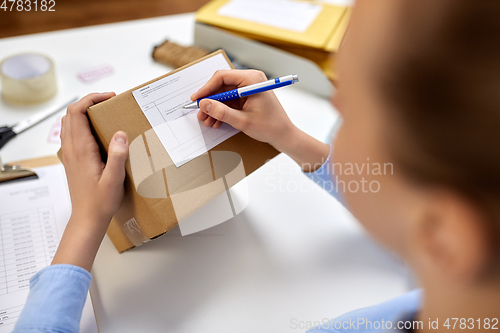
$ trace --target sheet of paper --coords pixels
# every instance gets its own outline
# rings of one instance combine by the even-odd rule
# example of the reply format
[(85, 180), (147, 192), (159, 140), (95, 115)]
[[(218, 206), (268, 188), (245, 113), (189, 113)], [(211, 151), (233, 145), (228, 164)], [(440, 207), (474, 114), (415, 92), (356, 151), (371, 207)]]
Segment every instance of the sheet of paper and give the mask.
[[(39, 179), (0, 184), (0, 333), (6, 333), (12, 331), (24, 305), (29, 291), (29, 279), (36, 273), (50, 264), (55, 253), (63, 232), (71, 213), (71, 207), (64, 170), (62, 164), (33, 169), (38, 174)], [(97, 332), (97, 327), (90, 299), (88, 295), (82, 319), (81, 332)]]
[(133, 91), (133, 95), (163, 145), (174, 163), (178, 167), (201, 155), (239, 132), (228, 124), (224, 124), (217, 129), (206, 127), (197, 118), (198, 109), (181, 109), (187, 104), (191, 103), (190, 96), (201, 88), (213, 75), (218, 70), (231, 68), (226, 59), (221, 53), (208, 59), (137, 90)]
[(320, 4), (313, 4), (304, 2), (285, 0), (232, 0), (218, 10), (218, 15), (249, 21), (295, 32), (304, 33), (314, 21), (323, 8)]

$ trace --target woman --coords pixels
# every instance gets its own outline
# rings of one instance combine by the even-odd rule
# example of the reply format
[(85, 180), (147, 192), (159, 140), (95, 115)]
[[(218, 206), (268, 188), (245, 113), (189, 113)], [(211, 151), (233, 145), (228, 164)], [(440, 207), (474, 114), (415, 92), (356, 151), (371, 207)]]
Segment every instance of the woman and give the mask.
[[(374, 330), (419, 330), (424, 332), (492, 329), (499, 327), (500, 301), (500, 173), (500, 130), (500, 19), (500, 2), (490, 0), (427, 0), (411, 1), (389, 0), (357, 0), (350, 27), (339, 57), (339, 90), (331, 100), (343, 116), (343, 124), (331, 148), (303, 133), (292, 124), (273, 93), (268, 92), (249, 97), (230, 107), (215, 101), (203, 100), (198, 118), (207, 126), (217, 127), (225, 122), (289, 155), (314, 179), (328, 182), (334, 165), (373, 163), (394, 163), (394, 173), (336, 174), (342, 182), (378, 181), (379, 191), (357, 192), (339, 191), (349, 209), (378, 241), (404, 258), (414, 270), (423, 289), (387, 303), (348, 314), (312, 331), (349, 331), (366, 332)], [(85, 115), (86, 107), (114, 96), (109, 94), (91, 94), (70, 107), (63, 123), (62, 143), (73, 208), (73, 213), (51, 267), (41, 271), (33, 279), (27, 304), (16, 326), (16, 331), (77, 331), (79, 318), (91, 277), (88, 272), (111, 217), (119, 205), (123, 194), (124, 164), (127, 154), (127, 137), (119, 131), (111, 143), (107, 165), (103, 165)], [(262, 73), (254, 71), (220, 71), (193, 96), (192, 100), (220, 91), (259, 82), (265, 79)], [(346, 321), (359, 323), (345, 326)]]

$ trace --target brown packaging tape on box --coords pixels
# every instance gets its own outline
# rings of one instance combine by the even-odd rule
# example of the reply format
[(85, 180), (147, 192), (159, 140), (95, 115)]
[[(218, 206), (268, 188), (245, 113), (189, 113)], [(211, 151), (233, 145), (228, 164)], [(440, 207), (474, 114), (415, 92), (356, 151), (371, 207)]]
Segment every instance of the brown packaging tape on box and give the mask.
[(210, 52), (202, 48), (192, 46), (190, 47), (185, 47), (171, 42), (167, 40), (160, 45), (154, 48), (153, 54), (153, 58), (157, 61), (173, 67), (174, 68), (178, 68), (197, 60), (209, 54)]
[[(192, 63), (89, 108), (88, 113), (97, 140), (105, 155), (111, 139), (116, 131), (122, 130), (127, 133), (130, 144), (130, 156), (126, 163), (125, 196), (121, 206), (113, 218), (108, 231), (108, 235), (120, 253), (164, 234), (176, 226), (188, 216), (192, 214), (261, 166), (268, 160), (276, 156), (278, 152), (270, 145), (256, 141), (241, 132), (220, 144), (207, 153), (200, 156), (180, 167), (176, 168), (133, 96), (133, 91), (172, 74), (194, 64)], [(195, 62), (203, 61), (209, 57), (222, 53), (229, 63), (224, 51), (220, 50)]]

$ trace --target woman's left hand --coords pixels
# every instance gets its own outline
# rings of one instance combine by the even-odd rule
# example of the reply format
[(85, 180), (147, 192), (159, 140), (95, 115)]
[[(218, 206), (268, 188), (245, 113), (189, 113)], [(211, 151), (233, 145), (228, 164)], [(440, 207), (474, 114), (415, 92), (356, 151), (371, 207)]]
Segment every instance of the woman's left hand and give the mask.
[(86, 112), (87, 108), (115, 96), (115, 93), (94, 93), (69, 106), (67, 112), (62, 121), (61, 140), (64, 167), (66, 172), (72, 205), (72, 214), (67, 226), (52, 264), (63, 263), (76, 265), (89, 270), (112, 217), (121, 204), (124, 195), (125, 163), (128, 156), (128, 141), (126, 133), (120, 131), (115, 134), (110, 142), (106, 164), (102, 161), (98, 145), (91, 131)]
[(89, 123), (86, 113), (87, 108), (115, 96), (114, 92), (101, 94), (93, 93), (68, 107), (67, 114), (62, 120), (61, 142), (63, 157), (63, 163), (66, 171), (73, 209), (73, 215), (90, 217), (101, 220), (110, 220), (118, 208), (123, 197), (124, 189), (123, 184), (125, 176), (124, 164), (128, 154), (127, 135), (123, 132), (116, 132), (109, 145), (108, 157), (106, 165), (102, 160), (97, 142), (91, 132)]

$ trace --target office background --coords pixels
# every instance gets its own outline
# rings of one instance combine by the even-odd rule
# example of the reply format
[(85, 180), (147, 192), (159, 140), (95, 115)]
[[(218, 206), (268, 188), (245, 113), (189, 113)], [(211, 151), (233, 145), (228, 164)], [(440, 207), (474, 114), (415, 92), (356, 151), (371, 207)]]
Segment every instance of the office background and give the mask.
[(98, 0), (85, 0), (81, 1), (71, 0), (55, 0), (55, 12), (36, 12), (32, 11), (28, 12), (24, 11), (20, 12), (2, 12), (0, 15), (0, 38), (79, 27), (153, 17), (169, 15), (196, 11), (209, 0)]

